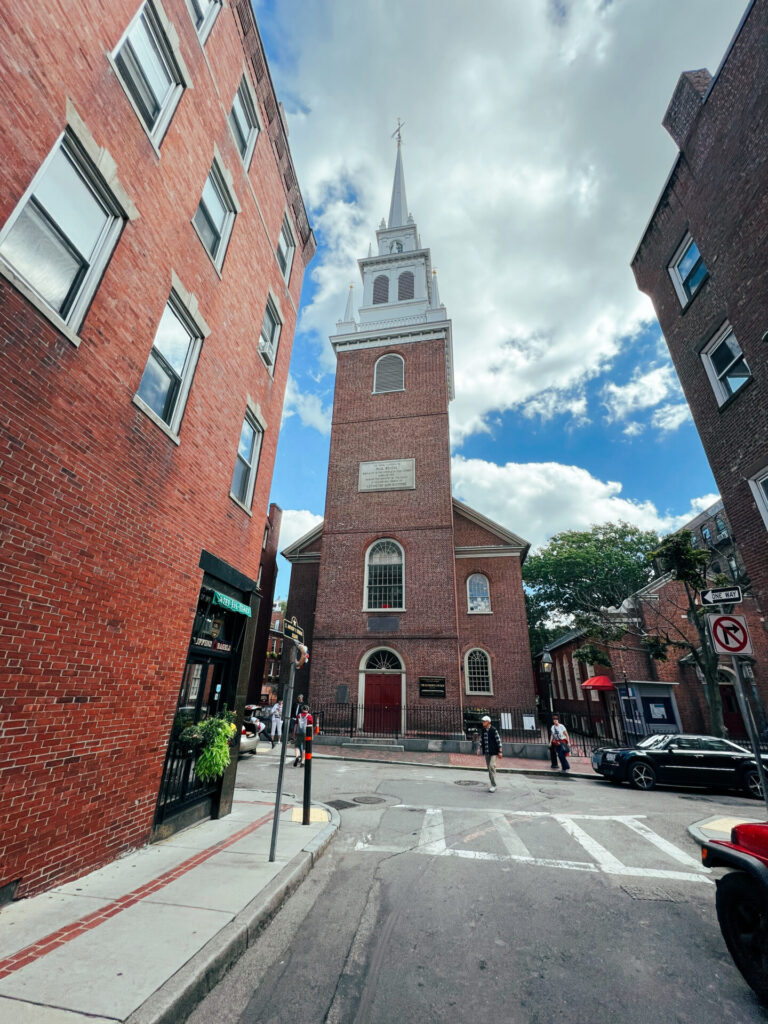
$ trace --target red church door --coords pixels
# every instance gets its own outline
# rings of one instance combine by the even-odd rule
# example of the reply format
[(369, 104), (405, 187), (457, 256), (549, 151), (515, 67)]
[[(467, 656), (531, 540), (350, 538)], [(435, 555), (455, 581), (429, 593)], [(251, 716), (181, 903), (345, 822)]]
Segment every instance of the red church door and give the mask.
[(365, 699), (364, 732), (387, 735), (399, 734), (401, 726), (401, 677), (397, 675), (372, 673), (365, 673)]

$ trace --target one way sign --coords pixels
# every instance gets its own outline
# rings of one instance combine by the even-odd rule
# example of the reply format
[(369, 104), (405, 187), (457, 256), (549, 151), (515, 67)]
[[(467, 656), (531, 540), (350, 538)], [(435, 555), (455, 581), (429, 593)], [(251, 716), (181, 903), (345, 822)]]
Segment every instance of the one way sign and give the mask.
[(733, 604), (742, 603), (742, 592), (740, 586), (735, 586), (728, 588), (712, 588), (700, 593), (700, 598), (702, 605), (707, 606), (722, 604)]
[(734, 655), (751, 655), (753, 651), (745, 617), (733, 615), (707, 615), (708, 620), (715, 649), (718, 653)]

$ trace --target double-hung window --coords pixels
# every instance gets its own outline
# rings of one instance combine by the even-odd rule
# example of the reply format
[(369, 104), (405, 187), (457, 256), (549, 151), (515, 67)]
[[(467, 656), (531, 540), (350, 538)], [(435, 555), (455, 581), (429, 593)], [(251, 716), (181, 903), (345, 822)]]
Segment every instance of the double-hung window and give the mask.
[(368, 549), (366, 560), (365, 608), (369, 610), (386, 609), (404, 610), (404, 551), (397, 542), (386, 539), (377, 541)]
[(268, 366), (273, 366), (276, 359), (281, 327), (281, 322), (274, 304), (270, 298), (266, 306), (261, 331), (259, 345), (259, 352)]
[(751, 373), (730, 324), (726, 323), (702, 350), (702, 360), (719, 405), (721, 405), (741, 388), (751, 377)]
[(234, 98), (232, 108), (229, 115), (230, 128), (245, 167), (249, 166), (260, 128), (254, 101), (245, 76), (243, 76)]
[(295, 243), (291, 229), (287, 218), (284, 218), (279, 239), (278, 240), (277, 255), (278, 263), (285, 281), (289, 281), (295, 249)]
[(194, 225), (216, 268), (221, 269), (237, 211), (236, 203), (217, 161), (214, 161), (204, 186), (202, 196), (193, 220)]
[(668, 270), (682, 307), (686, 306), (704, 282), (708, 272), (697, 246), (689, 233), (678, 248)]
[(178, 433), (202, 343), (202, 334), (199, 328), (187, 313), (176, 295), (172, 293), (161, 318), (137, 393), (138, 405), (155, 418), (168, 426), (174, 435)]
[(161, 8), (156, 0), (146, 0), (111, 56), (120, 81), (148, 135), (155, 145), (159, 145), (172, 117), (183, 91), (185, 78), (180, 62), (171, 45), (158, 12)]
[(248, 410), (243, 421), (236, 459), (231, 488), (231, 496), (240, 504), (249, 509), (252, 503), (263, 434), (263, 429), (252, 412)]
[(767, 466), (748, 481), (759, 511), (767, 528), (768, 528), (768, 466)]
[(125, 220), (125, 214), (105, 182), (73, 135), (67, 131), (53, 149), (0, 233), (0, 261), (28, 287), (63, 323), (77, 332), (117, 242)]
[(188, 0), (190, 11), (200, 42), (204, 43), (208, 36), (219, 13), (222, 5), (221, 0)]

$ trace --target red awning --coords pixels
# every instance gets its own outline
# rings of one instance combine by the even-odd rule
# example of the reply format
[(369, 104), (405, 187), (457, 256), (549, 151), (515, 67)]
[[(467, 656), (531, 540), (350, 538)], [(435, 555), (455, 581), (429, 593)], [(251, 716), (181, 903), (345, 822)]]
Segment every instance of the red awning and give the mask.
[(581, 684), (583, 690), (601, 690), (603, 691), (615, 690), (615, 686), (609, 677), (603, 675), (591, 677)]

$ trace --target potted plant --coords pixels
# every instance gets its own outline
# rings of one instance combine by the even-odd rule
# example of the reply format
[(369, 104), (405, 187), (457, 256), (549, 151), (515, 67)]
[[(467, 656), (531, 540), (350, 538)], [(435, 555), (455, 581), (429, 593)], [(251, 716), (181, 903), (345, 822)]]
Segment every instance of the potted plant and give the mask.
[(230, 763), (230, 743), (236, 732), (234, 712), (229, 711), (225, 706), (220, 713), (188, 726), (183, 730), (179, 738), (180, 742), (188, 744), (197, 754), (195, 766), (195, 774), (199, 780), (205, 783), (215, 780), (222, 775)]

